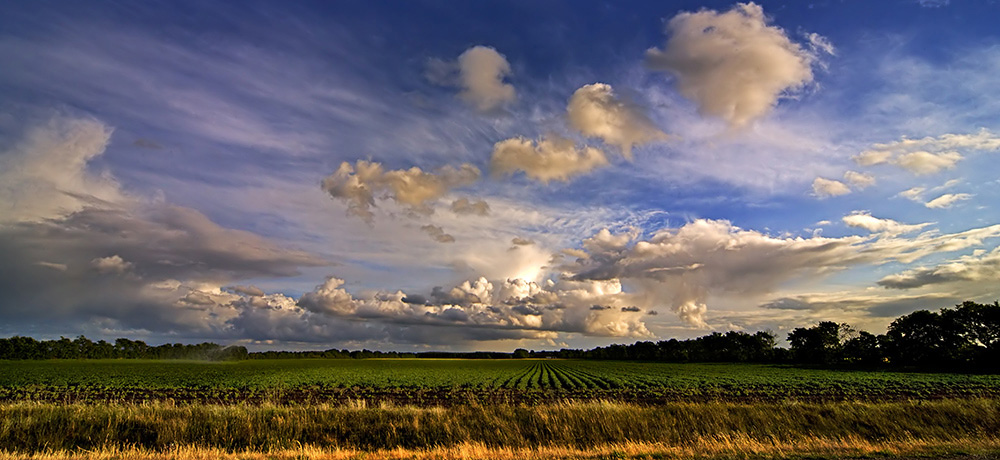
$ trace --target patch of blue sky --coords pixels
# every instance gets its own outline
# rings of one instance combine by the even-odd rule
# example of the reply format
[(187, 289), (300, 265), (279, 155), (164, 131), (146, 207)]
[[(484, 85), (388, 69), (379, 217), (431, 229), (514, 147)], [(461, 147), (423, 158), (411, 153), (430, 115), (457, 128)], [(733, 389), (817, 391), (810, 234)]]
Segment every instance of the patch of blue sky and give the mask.
[[(200, 210), (222, 227), (247, 230), (338, 264), (332, 267), (305, 267), (297, 278), (242, 280), (294, 297), (310, 291), (330, 274), (345, 279), (348, 291), (405, 289), (425, 293), (429, 286), (451, 286), (469, 273), (467, 258), (486, 258), (469, 239), (480, 238), (495, 257), (514, 236), (540, 240), (532, 262), (563, 248), (575, 248), (603, 227), (622, 233), (635, 226), (641, 238), (700, 219), (720, 220), (774, 237), (840, 237), (870, 234), (866, 229), (848, 226), (840, 219), (859, 210), (904, 224), (932, 223), (922, 230), (949, 234), (997, 224), (997, 152), (957, 150), (964, 157), (951, 168), (920, 176), (893, 164), (862, 166), (851, 159), (874, 144), (952, 134), (999, 133), (1000, 100), (993, 94), (1000, 63), (996, 5), (986, 1), (938, 2), (900, 0), (883, 2), (761, 1), (767, 18), (803, 47), (813, 32), (832, 42), (836, 53), (821, 55), (808, 87), (778, 100), (774, 109), (743, 130), (729, 130), (723, 120), (698, 113), (697, 104), (679, 95), (676, 77), (650, 70), (643, 62), (647, 49), (664, 47), (666, 22), (680, 12), (732, 9), (733, 2), (703, 1), (622, 3), (601, 1), (379, 2), (372, 3), (172, 2), (35, 2), (0, 5), (0, 114), (0, 145), (9, 150), (22, 131), (55, 115), (94, 118), (115, 129), (106, 151), (86, 165), (91, 174), (109, 174), (132, 194)], [(435, 170), (468, 162), (483, 172), (480, 180), (448, 191), (432, 202), (434, 214), (419, 214), (376, 193), (372, 228), (346, 214), (346, 205), (322, 191), (319, 183), (342, 163), (373, 160), (388, 170)], [(577, 132), (566, 119), (567, 101), (579, 87), (596, 82), (608, 83), (670, 137), (665, 141), (635, 147), (629, 161), (616, 148)], [(553, 134), (605, 151), (610, 163), (562, 182), (539, 183), (519, 173), (506, 177), (490, 175), (493, 144), (516, 136), (536, 140)], [(516, 96), (493, 113), (481, 114), (458, 96), (461, 87), (427, 79), (428, 64), (435, 60), (452, 64), (464, 51), (478, 45), (493, 47), (506, 59)], [(932, 254), (913, 263), (892, 262), (849, 268), (824, 279), (831, 286), (864, 290), (883, 277), (920, 265), (934, 265), (998, 246), (992, 236), (974, 247)], [(460, 217), (447, 209), (459, 196), (491, 203), (493, 217)], [(816, 177), (843, 182), (851, 193), (827, 197), (813, 196)], [(437, 224), (458, 243), (435, 243), (419, 228)], [(847, 171), (872, 175), (874, 183), (864, 188), (848, 182)], [(673, 315), (661, 315), (655, 330), (671, 331)], [(605, 341), (567, 331), (573, 344)], [(949, 205), (926, 206), (945, 194), (954, 194)], [(924, 189), (915, 199), (899, 195), (916, 187)]]

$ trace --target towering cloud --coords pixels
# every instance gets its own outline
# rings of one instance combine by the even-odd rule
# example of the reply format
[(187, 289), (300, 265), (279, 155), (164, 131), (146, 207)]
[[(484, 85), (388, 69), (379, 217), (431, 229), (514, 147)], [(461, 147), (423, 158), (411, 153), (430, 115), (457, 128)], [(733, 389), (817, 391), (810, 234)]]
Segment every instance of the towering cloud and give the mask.
[[(357, 299), (343, 289), (343, 280), (331, 278), (300, 298), (298, 305), (308, 311), (340, 318), (355, 318), (394, 324), (464, 328), (477, 328), (484, 332), (489, 329), (514, 332), (525, 337), (543, 337), (552, 332), (565, 332), (596, 336), (627, 337), (650, 337), (650, 333), (641, 320), (641, 310), (628, 304), (629, 295), (622, 292), (621, 284), (615, 280), (601, 281), (577, 281), (563, 280), (542, 285), (521, 279), (511, 279), (496, 282), (481, 278), (465, 281), (449, 289), (435, 287), (429, 296), (406, 294), (400, 291), (371, 293)], [(599, 310), (591, 308), (596, 304), (607, 306)]]
[[(668, 72), (675, 76), (681, 94), (697, 104), (701, 113), (722, 118), (733, 126), (741, 126), (768, 113), (782, 95), (801, 88), (813, 80), (812, 65), (817, 62), (817, 55), (792, 42), (781, 28), (770, 26), (762, 8), (754, 3), (741, 3), (729, 11), (721, 13), (713, 10), (680, 13), (670, 20), (666, 27), (669, 37), (664, 49), (650, 48), (646, 54), (646, 63), (650, 68)], [(832, 46), (820, 36), (813, 34), (808, 37), (816, 50), (832, 51)]]
[(353, 297), (342, 287), (345, 281), (334, 277), (328, 277), (324, 283), (317, 286), (314, 290), (304, 294), (298, 301), (298, 305), (308, 310), (320, 313), (340, 314), (342, 315), (353, 314), (357, 308)]
[[(227, 327), (225, 322), (236, 314), (225, 302), (235, 296), (218, 289), (221, 284), (250, 278), (295, 276), (301, 267), (320, 266), (328, 263), (308, 253), (282, 247), (254, 233), (221, 227), (197, 210), (125, 194), (111, 173), (95, 174), (88, 169), (88, 162), (104, 153), (112, 129), (95, 120), (57, 119), (34, 129), (14, 150), (0, 155), (6, 165), (17, 165), (23, 173), (15, 177), (4, 176), (0, 186), (3, 205), (13, 205), (13, 212), (0, 214), (0, 291), (5, 295), (0, 303), (0, 323), (51, 324), (55, 327), (78, 327), (98, 320), (104, 328), (146, 329), (152, 331), (182, 330), (191, 333), (215, 333)], [(19, 170), (1, 169), (0, 175)]]
[(592, 147), (578, 147), (568, 139), (553, 136), (534, 141), (520, 137), (508, 139), (495, 144), (491, 160), (491, 170), (497, 175), (512, 174), (521, 170), (530, 178), (545, 183), (554, 180), (567, 181), (573, 177), (587, 173), (597, 168), (609, 164), (604, 152)]
[(619, 147), (626, 157), (630, 157), (633, 146), (666, 139), (667, 135), (655, 127), (640, 109), (619, 99), (610, 85), (599, 83), (584, 86), (575, 91), (568, 104), (567, 114), (570, 124), (586, 136), (601, 138), (605, 143)]
[(82, 209), (89, 204), (121, 202), (124, 197), (115, 179), (108, 174), (93, 174), (86, 169), (89, 161), (103, 154), (114, 130), (94, 119), (56, 118), (43, 125), (32, 127), (23, 139), (10, 150), (0, 155), (0, 223), (16, 221), (37, 221), (48, 218), (64, 216)]
[(648, 240), (629, 243), (630, 238), (616, 238), (604, 230), (588, 243), (583, 244), (589, 256), (560, 268), (573, 274), (574, 279), (594, 280), (619, 279), (637, 287), (645, 306), (652, 307), (663, 301), (684, 320), (694, 325), (703, 325), (709, 295), (759, 295), (769, 292), (780, 283), (794, 277), (819, 272), (833, 265), (847, 264), (855, 255), (855, 245), (863, 241), (859, 236), (840, 239), (815, 238), (809, 239), (775, 238), (756, 232), (739, 229), (724, 221), (697, 220), (678, 229), (659, 232)]
[(573, 261), (557, 267), (574, 280), (590, 281), (605, 280), (623, 283), (633, 288), (632, 302), (643, 307), (655, 307), (664, 303), (688, 323), (704, 326), (710, 298), (754, 298), (770, 294), (781, 284), (792, 280), (816, 278), (856, 265), (881, 264), (891, 261), (909, 263), (932, 254), (951, 252), (983, 244), (984, 239), (1000, 237), (1000, 224), (953, 234), (939, 235), (929, 231), (907, 240), (896, 236), (922, 228), (927, 224), (910, 226), (858, 213), (845, 218), (846, 223), (879, 232), (871, 237), (849, 236), (838, 238), (813, 237), (809, 238), (774, 237), (756, 231), (740, 229), (725, 221), (697, 220), (678, 228), (661, 231), (646, 240), (636, 240), (634, 235), (615, 235), (605, 230), (583, 242), (584, 251)]
[(322, 188), (333, 197), (347, 202), (349, 212), (371, 223), (373, 216), (371, 209), (375, 204), (376, 194), (382, 194), (386, 197), (417, 211), (426, 211), (426, 204), (443, 196), (451, 189), (472, 184), (479, 178), (480, 172), (474, 165), (463, 164), (457, 168), (450, 166), (445, 166), (433, 172), (426, 172), (416, 167), (405, 170), (385, 170), (380, 163), (359, 160), (353, 165), (344, 161), (337, 170), (322, 181)]

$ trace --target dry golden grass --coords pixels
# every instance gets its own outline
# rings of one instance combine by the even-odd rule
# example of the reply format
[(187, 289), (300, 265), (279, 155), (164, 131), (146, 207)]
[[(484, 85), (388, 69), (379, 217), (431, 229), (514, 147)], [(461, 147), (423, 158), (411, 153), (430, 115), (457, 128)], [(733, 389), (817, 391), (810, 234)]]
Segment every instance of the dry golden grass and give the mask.
[(661, 459), (688, 458), (725, 459), (784, 458), (791, 456), (835, 457), (879, 455), (922, 455), (938, 453), (1000, 453), (1000, 402), (993, 400), (944, 400), (882, 403), (775, 403), (771, 404), (681, 403), (650, 407), (608, 402), (568, 403), (538, 406), (496, 406), (437, 408), (353, 405), (341, 406), (176, 406), (167, 404), (121, 405), (63, 405), (32, 403), (0, 404), (0, 459), (217, 459), (247, 460), (280, 459), (604, 459), (632, 458)]
[(888, 458), (905, 456), (931, 459), (937, 456), (978, 455), (991, 457), (1000, 455), (1000, 439), (964, 439), (944, 443), (913, 440), (888, 442), (874, 442), (856, 439), (837, 439), (817, 438), (788, 442), (772, 442), (741, 437), (720, 436), (700, 439), (696, 442), (681, 446), (675, 446), (658, 443), (627, 443), (598, 446), (586, 450), (554, 446), (529, 449), (488, 447), (481, 444), (464, 444), (448, 447), (424, 449), (385, 449), (370, 451), (303, 446), (298, 448), (263, 452), (252, 451), (230, 452), (220, 449), (185, 446), (159, 451), (131, 448), (90, 451), (49, 451), (26, 455), (0, 451), (0, 460), (258, 460), (405, 460), (460, 460), (483, 459), (497, 460), (654, 459), (742, 459), (827, 458), (831, 459), (866, 457)]

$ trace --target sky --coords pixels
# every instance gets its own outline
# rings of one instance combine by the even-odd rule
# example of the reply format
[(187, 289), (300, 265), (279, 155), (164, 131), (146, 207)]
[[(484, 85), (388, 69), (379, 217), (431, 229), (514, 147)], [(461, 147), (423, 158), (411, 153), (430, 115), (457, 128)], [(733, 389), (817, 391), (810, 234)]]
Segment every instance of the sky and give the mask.
[(678, 2), (553, 1), (191, 2), (41, 1), (0, 3), (0, 336), (131, 338), (152, 343), (209, 341), (265, 349), (489, 350), (586, 348), (613, 343), (698, 337), (716, 331), (773, 331), (781, 340), (791, 329), (834, 320), (880, 334), (900, 314), (1000, 298), (1000, 99), (997, 93), (1000, 64), (1000, 5), (986, 0)]

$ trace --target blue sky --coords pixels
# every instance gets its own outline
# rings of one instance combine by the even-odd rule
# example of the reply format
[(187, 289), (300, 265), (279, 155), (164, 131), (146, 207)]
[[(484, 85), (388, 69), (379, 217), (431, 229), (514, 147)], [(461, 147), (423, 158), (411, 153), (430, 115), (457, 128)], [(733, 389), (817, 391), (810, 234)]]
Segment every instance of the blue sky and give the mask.
[(826, 319), (879, 332), (898, 314), (1000, 298), (999, 128), (1000, 102), (995, 93), (1000, 57), (994, 2), (602, 2), (231, 2), (39, 2), (0, 5), (0, 335), (134, 337), (154, 342), (211, 340), (262, 349), (375, 348), (387, 350), (555, 348), (695, 336), (732, 329), (786, 331)]

